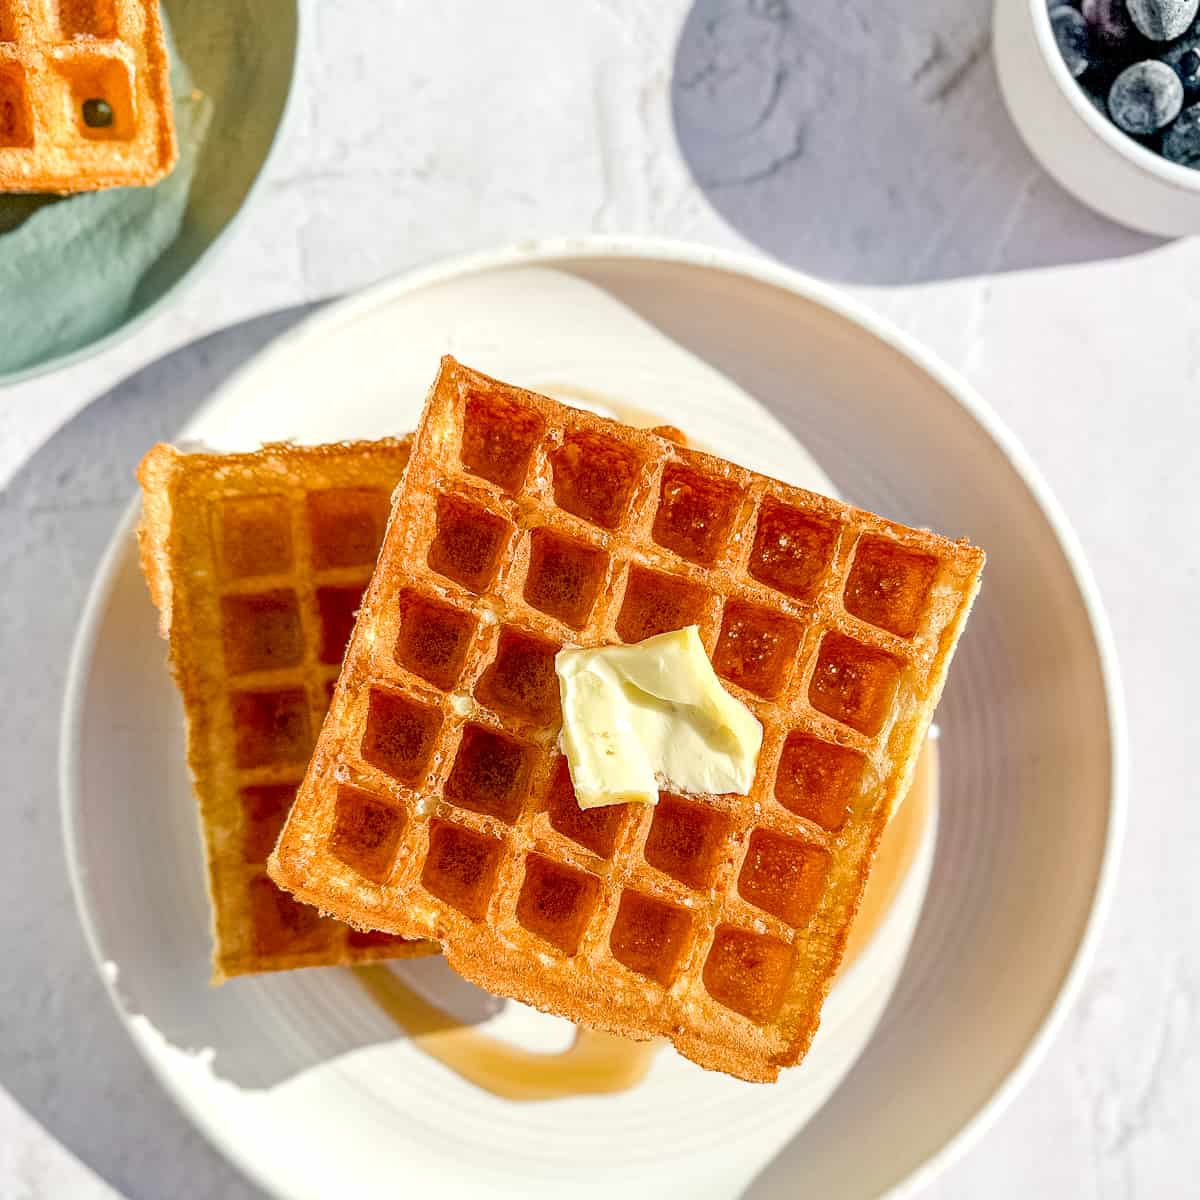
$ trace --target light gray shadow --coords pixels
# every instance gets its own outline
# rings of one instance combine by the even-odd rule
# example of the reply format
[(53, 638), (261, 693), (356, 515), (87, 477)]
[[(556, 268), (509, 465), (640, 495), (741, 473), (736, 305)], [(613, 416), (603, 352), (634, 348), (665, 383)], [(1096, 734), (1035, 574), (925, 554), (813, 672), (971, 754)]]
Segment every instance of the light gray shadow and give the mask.
[(1022, 143), (1003, 106), (990, 52), (990, 0), (697, 0), (681, 32), (672, 85), (674, 123), (683, 156), (712, 206), (739, 233), (781, 260), (817, 275), (846, 282), (890, 285), (1117, 257), (1146, 251), (1162, 243), (1119, 227), (1085, 208), (1043, 172)]

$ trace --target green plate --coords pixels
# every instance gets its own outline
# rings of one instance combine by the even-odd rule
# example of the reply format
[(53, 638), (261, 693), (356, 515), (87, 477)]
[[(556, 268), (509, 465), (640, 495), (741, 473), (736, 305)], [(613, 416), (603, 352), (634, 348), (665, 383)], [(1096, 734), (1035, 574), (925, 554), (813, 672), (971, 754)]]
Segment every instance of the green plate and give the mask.
[[(68, 352), (51, 354), (9, 373), (0, 372), (0, 384), (11, 384), (80, 360), (103, 349), (137, 328), (169, 300), (228, 232), (248, 198), (270, 154), (285, 113), (295, 71), (299, 32), (298, 0), (162, 0), (177, 51), (190, 72), (194, 87), (205, 94), (211, 107), (211, 117), (197, 163), (179, 233), (142, 278), (119, 325)], [(20, 198), (29, 214), (52, 200), (44, 197)], [(9, 197), (8, 213), (19, 213)], [(137, 189), (129, 189), (131, 204), (135, 203)]]

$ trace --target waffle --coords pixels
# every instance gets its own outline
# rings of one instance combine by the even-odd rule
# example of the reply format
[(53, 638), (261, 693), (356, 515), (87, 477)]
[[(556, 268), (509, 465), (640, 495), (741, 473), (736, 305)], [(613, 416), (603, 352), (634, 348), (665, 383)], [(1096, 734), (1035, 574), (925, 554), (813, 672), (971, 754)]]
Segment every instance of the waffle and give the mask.
[(185, 454), (162, 444), (149, 451), (138, 472), (143, 491), (143, 518), (138, 532), (142, 561), (187, 715), (188, 751), (203, 827), (214, 922), (214, 978), (303, 966), (354, 963), (429, 952), (433, 945), (355, 930), (326, 918), (274, 886), (264, 866), (302, 775), (331, 693), (358, 602), (372, 569), (394, 487), (408, 458), (410, 439), (307, 448), (273, 444), (256, 453), (231, 455)]
[(157, 0), (0, 0), (0, 192), (71, 192), (153, 183), (169, 172), (177, 157), (168, 75), (168, 61)]
[[(445, 359), (432, 390), (319, 743), (267, 870), (279, 885), (353, 925), (439, 939), (453, 968), (484, 988), (595, 1027), (637, 1038), (664, 1036), (697, 1064), (765, 1082), (801, 1058), (811, 1041), (883, 828), (907, 786), (955, 645), (978, 587), (984, 555), (972, 546), (897, 524), (499, 382)], [(557, 742), (560, 714), (553, 658), (560, 646), (632, 642), (694, 622), (727, 688), (750, 706), (765, 728), (758, 770), (749, 797), (660, 795), (659, 803), (579, 810)]]

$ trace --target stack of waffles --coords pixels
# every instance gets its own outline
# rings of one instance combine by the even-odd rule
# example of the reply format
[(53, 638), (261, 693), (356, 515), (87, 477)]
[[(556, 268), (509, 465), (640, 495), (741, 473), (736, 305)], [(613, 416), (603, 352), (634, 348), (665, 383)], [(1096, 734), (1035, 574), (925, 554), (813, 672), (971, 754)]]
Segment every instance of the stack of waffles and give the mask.
[(153, 183), (171, 171), (177, 156), (169, 87), (167, 54), (157, 0), (0, 0), (0, 192), (74, 192)]
[[(164, 576), (197, 570), (210, 609), (209, 630), (170, 628), (176, 671), (188, 703), (192, 762), (205, 806), (195, 700), (176, 639), (222, 646), (224, 672), (210, 699), (223, 731), (246, 719), (242, 755), (309, 763), (266, 870), (280, 889), (351, 928), (439, 943), (454, 969), (481, 986), (591, 1026), (637, 1038), (664, 1037), (701, 1066), (766, 1081), (802, 1057), (813, 1036), (884, 826), (906, 787), (979, 582), (984, 555), (972, 546), (893, 523), (692, 450), (659, 431), (635, 430), (495, 381), (446, 358), (431, 392), (400, 479), (373, 574), (363, 540), (355, 586), (371, 575), (340, 671), (292, 629), (320, 629), (318, 553), (300, 544), (315, 484), (290, 477), (278, 534), (255, 534), (256, 558), (287, 535), (291, 565), (220, 593), (213, 570), (227, 543), (223, 505), (190, 547), (145, 541), (148, 559), (165, 556)], [(561, 720), (554, 656), (561, 647), (625, 643), (695, 624), (723, 685), (753, 711), (765, 730), (755, 780), (748, 796), (661, 794), (657, 805), (579, 809), (558, 743)], [(282, 646), (304, 684), (288, 683), (271, 662)], [(338, 681), (314, 747), (308, 737), (334, 675)], [(244, 799), (218, 842), (251, 827)], [(148, 498), (165, 491), (151, 457), (143, 471)], [(273, 597), (293, 570), (296, 608)], [(254, 605), (228, 602), (253, 589)]]

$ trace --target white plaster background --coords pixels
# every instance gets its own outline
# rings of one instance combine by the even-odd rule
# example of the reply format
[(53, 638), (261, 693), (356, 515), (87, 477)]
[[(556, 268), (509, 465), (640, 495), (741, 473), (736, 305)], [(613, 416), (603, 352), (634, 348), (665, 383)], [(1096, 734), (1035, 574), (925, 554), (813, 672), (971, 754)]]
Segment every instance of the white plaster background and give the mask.
[[(533, 237), (588, 232), (662, 234), (763, 252), (842, 283), (963, 370), (1022, 439), (1062, 500), (1094, 565), (1119, 643), (1133, 736), (1131, 817), (1116, 903), (1081, 999), (1030, 1085), (981, 1142), (925, 1193), (931, 1197), (1154, 1197), (1196, 1194), (1200, 1178), (1197, 918), (1200, 790), (1185, 757), (1200, 730), (1190, 684), (1200, 671), (1200, 513), (1195, 498), (1200, 428), (1200, 243), (1157, 244), (1102, 222), (1059, 191), (1024, 152), (1003, 111), (987, 50), (987, 0), (725, 0), (659, 0), (376, 0), (308, 0), (297, 93), (283, 142), (242, 225), (194, 286), (132, 340), (72, 369), (0, 392), (0, 485), (77, 411), (139, 368), (204, 335), (251, 317), (342, 292), (437, 257)], [(65, 1140), (128, 1195), (252, 1195), (157, 1096), (144, 1106), (163, 1120), (127, 1119), (119, 1101), (85, 1118), (92, 1136)], [(0, 1200), (105, 1194), (25, 1112), (0, 1094)], [(132, 487), (123, 477), (54, 484), (53, 452), (36, 488), (7, 486), (0, 498), (4, 529), (26, 531), (0, 540), (0, 577), (17, 578), (45, 510), (82, 505), (103, 526)], [(0, 1055), (34, 1108), (58, 1114), (72, 1109), (48, 1041), (47, 1051)], [(7, 1011), (38, 1003), (56, 1020), (54, 965), (46, 979), (0, 978), (0, 1045)], [(48, 798), (5, 771), (18, 824), (46, 824)], [(26, 664), (5, 663), (6, 684), (37, 696), (39, 655), (61, 655), (62, 647), (31, 647)], [(36, 914), (0, 912), (0, 942), (37, 936)], [(202, 346), (171, 367), (181, 387), (197, 387), (209, 366)], [(148, 442), (161, 433), (153, 395), (131, 394), (126, 403), (143, 405)], [(64, 936), (65, 971), (84, 972), (77, 935)], [(14, 609), (0, 619), (0, 632), (17, 641), (23, 617)], [(3, 745), (27, 734), (0, 708)], [(0, 870), (20, 869), (13, 844), (0, 847)], [(21, 607), (52, 599), (18, 593)]]

